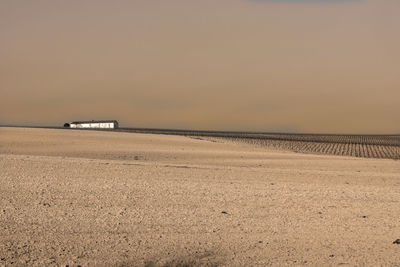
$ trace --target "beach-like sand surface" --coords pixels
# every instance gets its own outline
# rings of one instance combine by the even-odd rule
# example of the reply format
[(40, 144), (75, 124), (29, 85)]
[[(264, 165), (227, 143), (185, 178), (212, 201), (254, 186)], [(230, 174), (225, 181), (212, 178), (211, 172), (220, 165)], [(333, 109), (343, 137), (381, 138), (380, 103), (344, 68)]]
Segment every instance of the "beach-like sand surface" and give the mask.
[(0, 266), (18, 265), (40, 266), (176, 266), (218, 265), (227, 266), (303, 265), (316, 266), (400, 266), (400, 244), (392, 243), (400, 237), (400, 161), (305, 154), (273, 150), (246, 144), (176, 136), (93, 131), (15, 128), (0, 128)]

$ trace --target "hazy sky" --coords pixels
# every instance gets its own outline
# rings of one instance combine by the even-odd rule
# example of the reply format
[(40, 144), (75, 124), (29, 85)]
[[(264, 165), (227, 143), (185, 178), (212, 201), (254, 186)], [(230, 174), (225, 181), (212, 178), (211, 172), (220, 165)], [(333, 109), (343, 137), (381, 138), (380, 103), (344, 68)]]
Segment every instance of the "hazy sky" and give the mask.
[(203, 0), (83, 1), (35, 1), (1, 0), (0, 5), (0, 124), (62, 125), (66, 121), (93, 119), (118, 119), (123, 126), (208, 129), (348, 133), (400, 133), (400, 0)]

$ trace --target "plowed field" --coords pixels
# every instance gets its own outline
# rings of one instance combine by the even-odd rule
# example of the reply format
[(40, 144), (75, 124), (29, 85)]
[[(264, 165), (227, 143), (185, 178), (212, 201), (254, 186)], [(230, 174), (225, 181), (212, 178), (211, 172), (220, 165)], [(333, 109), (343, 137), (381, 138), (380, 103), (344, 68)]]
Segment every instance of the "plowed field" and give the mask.
[(240, 142), (282, 150), (288, 150), (301, 153), (309, 153), (335, 155), (370, 158), (395, 159), (400, 159), (400, 136), (373, 136), (351, 135), (307, 135), (265, 134), (257, 136), (229, 137), (219, 138), (212, 138), (236, 142)]

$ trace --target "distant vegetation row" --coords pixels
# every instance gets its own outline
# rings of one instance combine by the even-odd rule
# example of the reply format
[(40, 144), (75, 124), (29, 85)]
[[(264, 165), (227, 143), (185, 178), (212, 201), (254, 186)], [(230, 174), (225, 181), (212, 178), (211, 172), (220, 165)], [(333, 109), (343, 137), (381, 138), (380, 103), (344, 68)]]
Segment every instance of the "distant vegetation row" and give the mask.
[[(235, 142), (242, 142), (259, 146), (267, 147), (275, 149), (286, 150), (302, 153), (306, 153), (323, 154), (370, 158), (393, 159), (400, 159), (400, 145), (387, 145), (388, 140), (376, 138), (370, 139), (367, 138), (365, 143), (357, 142), (361, 137), (354, 136), (340, 137), (332, 136), (331, 140), (328, 137), (326, 143), (319, 140), (314, 142), (311, 138), (307, 138), (308, 141), (289, 140), (259, 139), (237, 138), (223, 138)], [(382, 143), (381, 145), (377, 145), (377, 143)]]
[(311, 153), (337, 155), (369, 158), (400, 159), (400, 135), (334, 135), (312, 134), (296, 134), (274, 133), (229, 132), (199, 131), (174, 130), (152, 129), (123, 129), (123, 131), (166, 134), (220, 138), (224, 140), (236, 142), (241, 142), (259, 146), (293, 151), (303, 153)]

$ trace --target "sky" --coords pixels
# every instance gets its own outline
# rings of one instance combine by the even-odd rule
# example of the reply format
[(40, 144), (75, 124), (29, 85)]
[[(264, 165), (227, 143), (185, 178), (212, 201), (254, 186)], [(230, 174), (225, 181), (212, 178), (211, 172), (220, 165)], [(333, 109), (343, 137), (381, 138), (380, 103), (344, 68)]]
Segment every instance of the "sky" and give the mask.
[(123, 127), (135, 127), (254, 131), (273, 131), (319, 133), (400, 134), (400, 0), (180, 0), (118, 0), (114, 1), (96, 0), (68, 1), (38, 0), (1, 0), (0, 5), (0, 124), (60, 126), (69, 121), (98, 119), (117, 119)]

